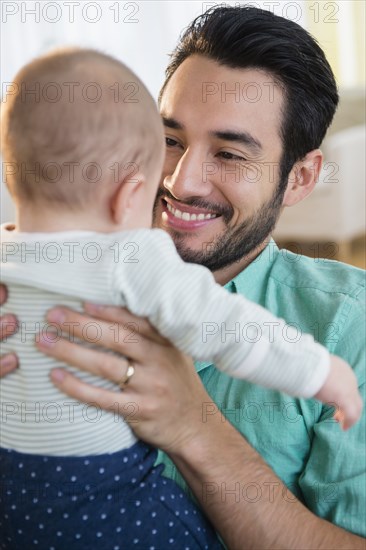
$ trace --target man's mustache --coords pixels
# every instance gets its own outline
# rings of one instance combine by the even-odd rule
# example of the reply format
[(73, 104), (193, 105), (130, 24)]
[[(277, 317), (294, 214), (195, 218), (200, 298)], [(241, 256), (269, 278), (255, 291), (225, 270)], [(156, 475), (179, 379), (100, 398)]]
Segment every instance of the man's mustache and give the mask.
[(186, 199), (183, 201), (175, 198), (168, 190), (163, 188), (159, 188), (156, 196), (155, 203), (155, 208), (162, 197), (165, 197), (179, 203), (183, 205), (191, 206), (199, 208), (213, 212), (218, 215), (223, 217), (224, 221), (228, 224), (234, 214), (234, 211), (232, 207), (227, 205), (224, 206), (220, 204), (209, 202), (201, 198), (196, 198), (194, 197)]

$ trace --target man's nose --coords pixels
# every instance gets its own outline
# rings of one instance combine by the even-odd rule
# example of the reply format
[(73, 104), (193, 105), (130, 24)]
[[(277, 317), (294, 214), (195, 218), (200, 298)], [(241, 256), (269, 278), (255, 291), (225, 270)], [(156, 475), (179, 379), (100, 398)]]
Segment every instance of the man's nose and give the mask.
[(207, 197), (212, 193), (213, 185), (209, 177), (207, 177), (207, 163), (202, 155), (197, 152), (195, 153), (187, 149), (178, 162), (172, 174), (165, 177), (163, 183), (165, 188), (178, 200), (184, 200), (195, 197), (200, 198)]

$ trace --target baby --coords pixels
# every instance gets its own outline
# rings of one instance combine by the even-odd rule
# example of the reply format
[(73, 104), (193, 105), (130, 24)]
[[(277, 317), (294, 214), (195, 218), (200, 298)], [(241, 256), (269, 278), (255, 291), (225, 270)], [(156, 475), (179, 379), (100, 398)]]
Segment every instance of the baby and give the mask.
[[(336, 404), (347, 428), (359, 419), (362, 407), (355, 376), (348, 365), (305, 334), (296, 344), (281, 337), (285, 322), (241, 296), (231, 294), (215, 283), (212, 274), (202, 266), (182, 262), (171, 239), (163, 230), (151, 229), (152, 211), (164, 160), (164, 137), (161, 121), (151, 96), (138, 78), (120, 62), (94, 51), (73, 49), (56, 52), (31, 62), (16, 77), (11, 95), (6, 100), (3, 116), (2, 143), (7, 183), (17, 206), (16, 227), (2, 226), (1, 280), (8, 285), (9, 299), (2, 311), (17, 314), (21, 329), (4, 344), (4, 351), (16, 351), (21, 367), (2, 381), (1, 398), (3, 421), (0, 439), (0, 464), (6, 487), (1, 500), (1, 516), (10, 546), (38, 541), (42, 548), (89, 547), (168, 548), (177, 541), (182, 548), (214, 548), (219, 546), (211, 527), (184, 494), (153, 466), (156, 452), (136, 439), (127, 424), (119, 422), (112, 413), (95, 411), (61, 394), (49, 380), (49, 370), (62, 365), (89, 383), (119, 391), (115, 384), (75, 370), (41, 354), (33, 343), (38, 331), (53, 339), (58, 336), (44, 320), (47, 310), (59, 303), (82, 312), (83, 301), (124, 306), (137, 315), (147, 317), (160, 333), (197, 360), (211, 360), (227, 374), (301, 397), (312, 397)], [(248, 338), (237, 341), (203, 333), (204, 327), (224, 324), (229, 328), (240, 322), (262, 327), (262, 339)], [(91, 328), (98, 343), (98, 325), (91, 322)]]

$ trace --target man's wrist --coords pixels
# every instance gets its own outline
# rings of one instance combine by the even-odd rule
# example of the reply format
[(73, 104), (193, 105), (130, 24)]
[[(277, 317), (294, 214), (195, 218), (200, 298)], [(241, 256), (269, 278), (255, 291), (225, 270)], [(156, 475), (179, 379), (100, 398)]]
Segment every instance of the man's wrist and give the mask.
[[(189, 469), (191, 473), (198, 476), (203, 480), (203, 476), (208, 479), (213, 477), (217, 466), (221, 467), (221, 462), (217, 464), (218, 449), (221, 456), (227, 456), (235, 464), (240, 463), (251, 458), (251, 453), (257, 454), (250, 446), (245, 439), (218, 410), (218, 413), (211, 416), (206, 420), (202, 417), (199, 423), (195, 423), (196, 427), (195, 432), (187, 435), (186, 439), (182, 439), (179, 445), (175, 445), (165, 451), (170, 457), (180, 470), (185, 469)], [(212, 401), (212, 406), (216, 406)]]

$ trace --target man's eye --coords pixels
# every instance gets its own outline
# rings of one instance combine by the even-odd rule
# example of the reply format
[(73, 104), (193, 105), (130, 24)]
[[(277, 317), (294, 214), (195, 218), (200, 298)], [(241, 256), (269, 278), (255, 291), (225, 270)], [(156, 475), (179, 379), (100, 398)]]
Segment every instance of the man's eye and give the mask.
[(177, 141), (171, 138), (167, 137), (165, 137), (165, 139), (167, 147), (174, 147), (178, 145), (179, 145)]
[(233, 160), (239, 162), (241, 162), (247, 160), (243, 157), (236, 155), (233, 154), (233, 153), (222, 151), (224, 152), (220, 152), (219, 155), (222, 158), (226, 160)]

